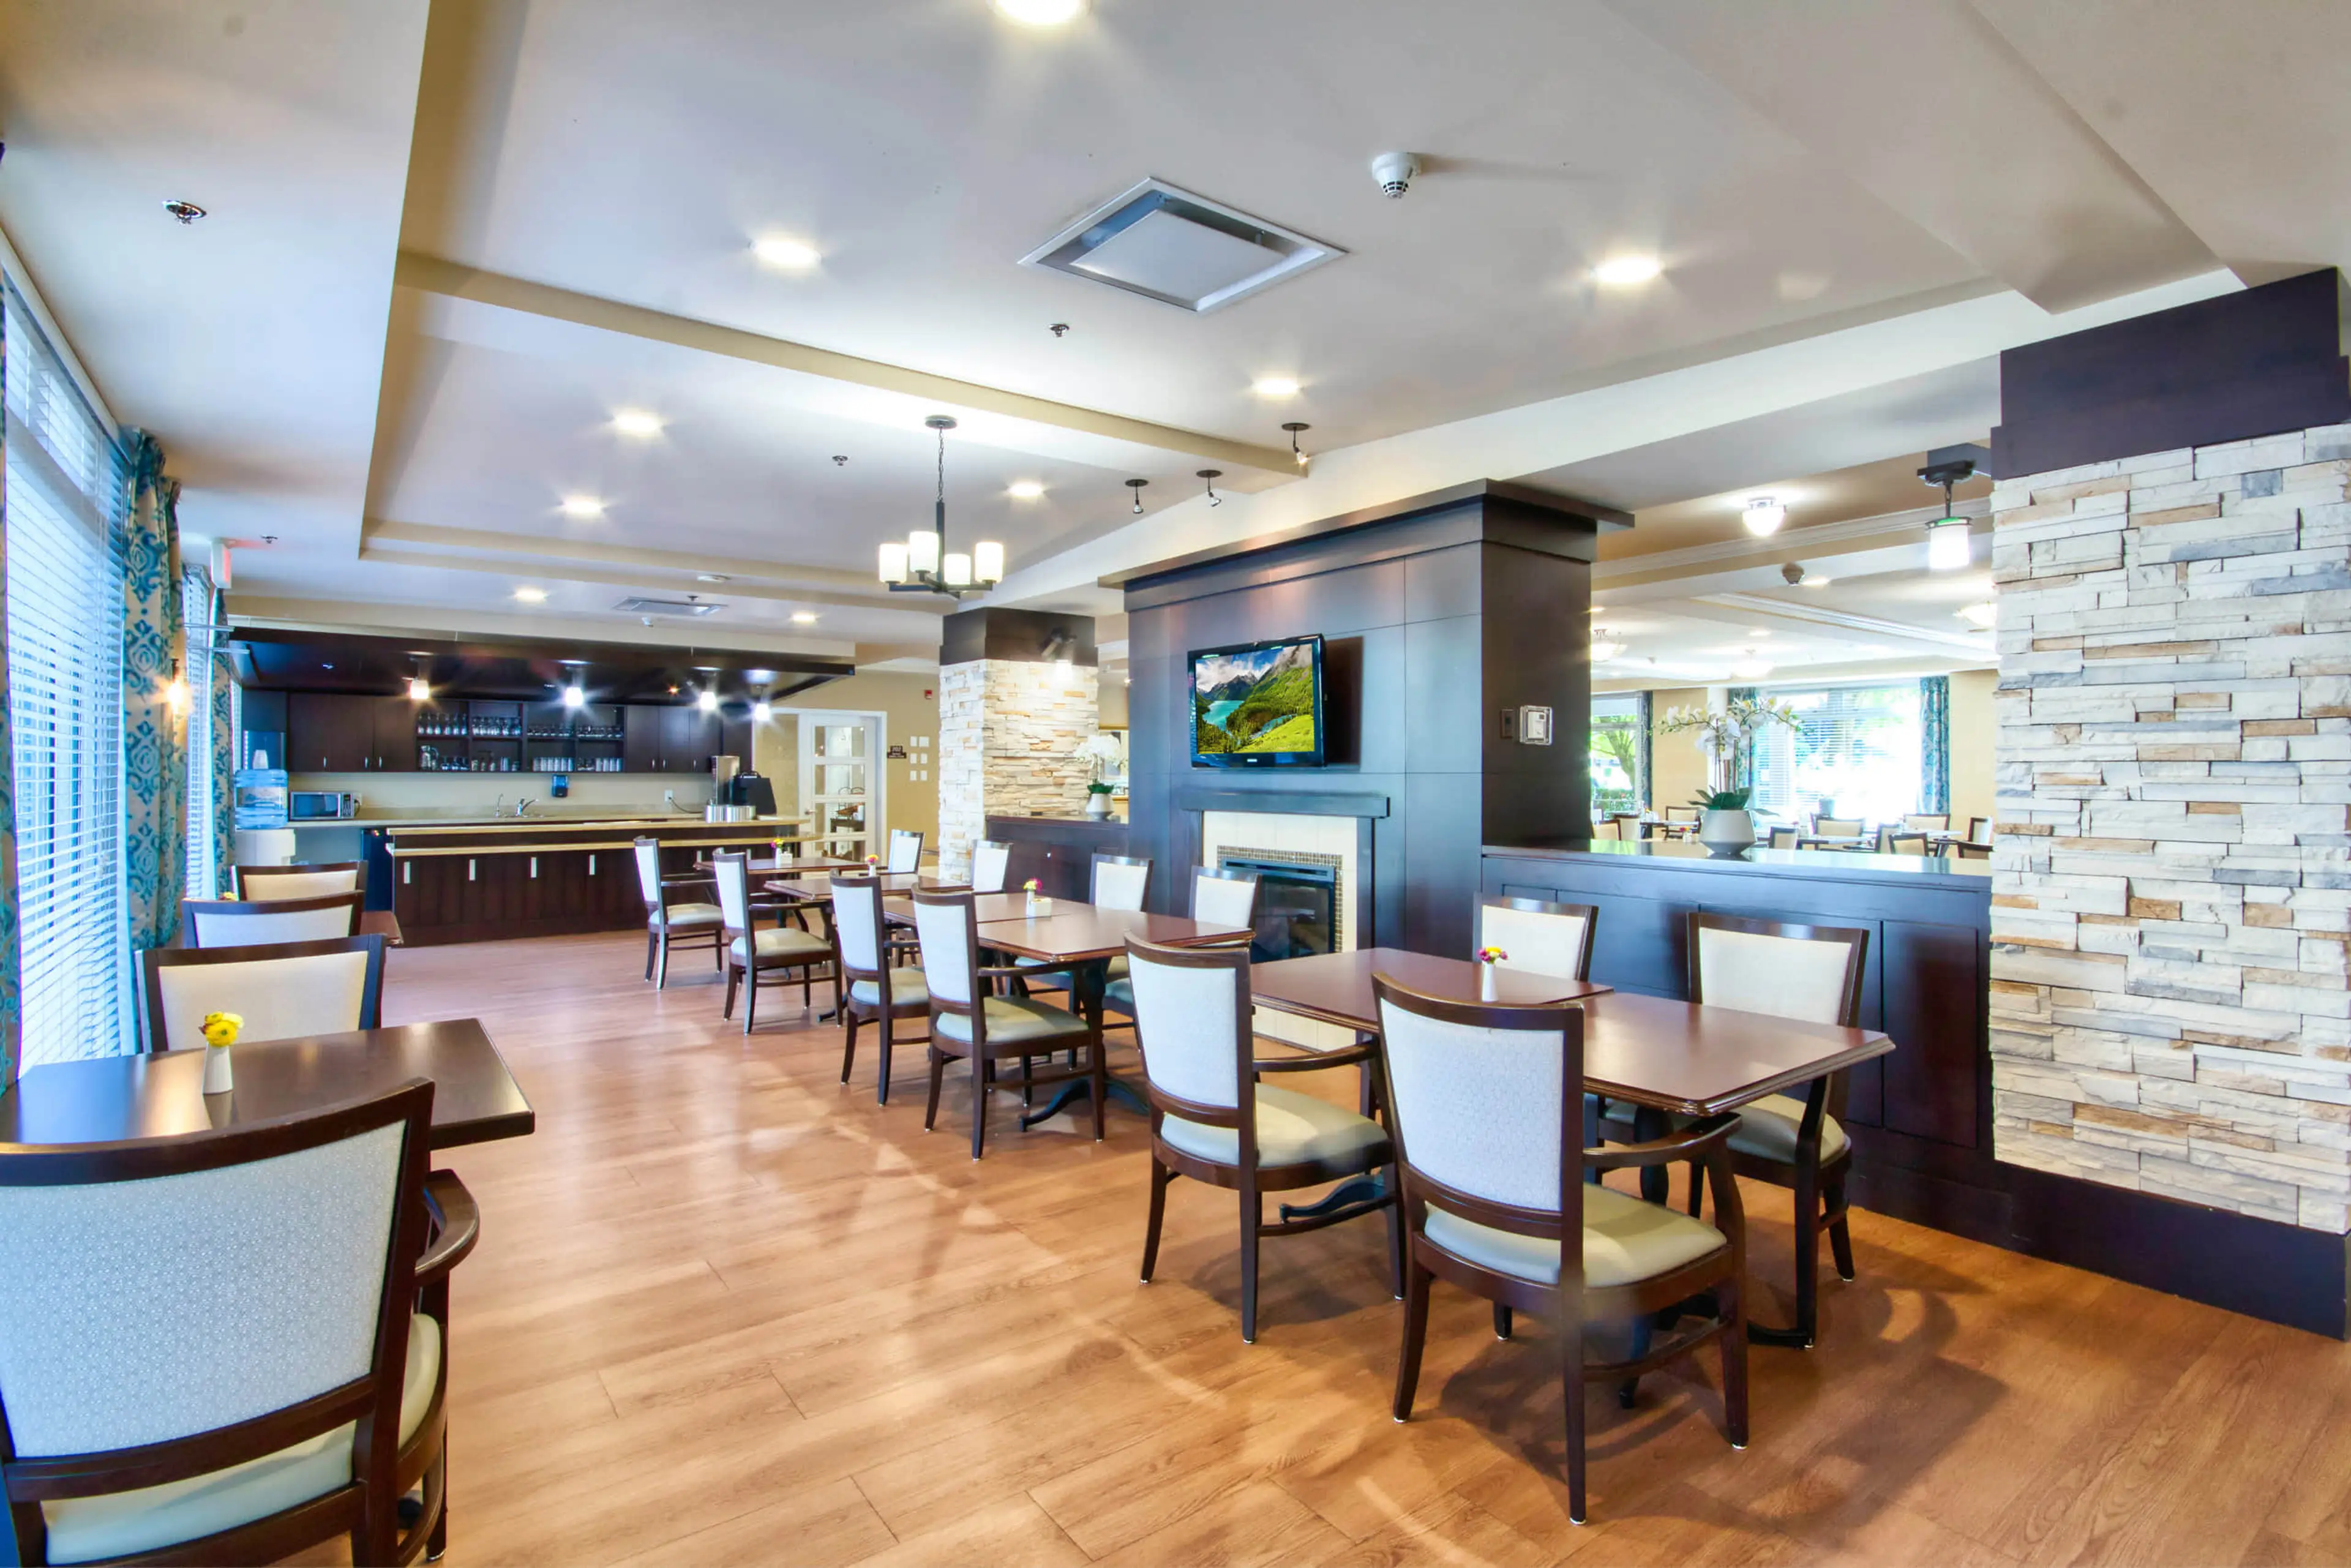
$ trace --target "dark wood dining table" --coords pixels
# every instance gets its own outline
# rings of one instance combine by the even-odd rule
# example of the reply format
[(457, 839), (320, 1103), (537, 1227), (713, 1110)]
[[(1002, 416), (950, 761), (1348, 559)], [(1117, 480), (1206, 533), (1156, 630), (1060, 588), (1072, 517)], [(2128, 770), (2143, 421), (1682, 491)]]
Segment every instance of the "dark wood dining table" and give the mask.
[(431, 1140), (436, 1150), (529, 1134), (535, 1129), (535, 1113), (480, 1021), (462, 1019), (272, 1041), (246, 1042), (232, 1048), (235, 1088), (210, 1097), (201, 1092), (206, 1048), (55, 1062), (26, 1069), (0, 1096), (0, 1146), (73, 1145), (185, 1134), (271, 1120), (383, 1092), (417, 1077), (434, 1083)]

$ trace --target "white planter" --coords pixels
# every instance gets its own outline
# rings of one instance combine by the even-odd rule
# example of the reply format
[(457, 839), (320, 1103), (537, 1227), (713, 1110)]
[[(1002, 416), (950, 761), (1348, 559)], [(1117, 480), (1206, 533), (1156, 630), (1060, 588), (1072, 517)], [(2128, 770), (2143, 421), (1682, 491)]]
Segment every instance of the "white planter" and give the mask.
[(1034, 894), (1027, 895), (1025, 910), (1028, 918), (1043, 918), (1050, 915), (1053, 911), (1053, 901), (1049, 897)]
[(1702, 813), (1698, 836), (1714, 858), (1737, 858), (1745, 851), (1752, 847), (1756, 841), (1752, 815), (1745, 810), (1709, 810)]
[(202, 1091), (205, 1094), (227, 1093), (233, 1090), (233, 1046), (220, 1047), (206, 1045)]
[(1111, 796), (1108, 792), (1090, 791), (1083, 812), (1087, 817), (1096, 819), (1107, 819), (1112, 815)]

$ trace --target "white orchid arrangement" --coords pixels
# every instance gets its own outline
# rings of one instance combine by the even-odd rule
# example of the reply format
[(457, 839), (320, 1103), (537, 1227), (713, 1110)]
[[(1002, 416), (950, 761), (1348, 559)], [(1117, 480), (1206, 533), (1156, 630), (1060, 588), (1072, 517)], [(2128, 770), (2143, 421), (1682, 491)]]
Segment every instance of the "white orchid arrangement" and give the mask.
[(1070, 755), (1075, 759), (1086, 761), (1090, 768), (1089, 793), (1110, 794), (1114, 787), (1104, 779), (1106, 770), (1114, 768), (1123, 761), (1124, 748), (1117, 736), (1108, 732), (1097, 732), (1078, 745)]
[(1658, 734), (1691, 733), (1695, 745), (1708, 760), (1712, 789), (1692, 802), (1710, 810), (1744, 810), (1750, 790), (1738, 786), (1738, 772), (1751, 741), (1776, 724), (1796, 728), (1802, 720), (1794, 707), (1783, 699), (1759, 697), (1735, 699), (1718, 710), (1694, 706), (1670, 709), (1656, 723)]

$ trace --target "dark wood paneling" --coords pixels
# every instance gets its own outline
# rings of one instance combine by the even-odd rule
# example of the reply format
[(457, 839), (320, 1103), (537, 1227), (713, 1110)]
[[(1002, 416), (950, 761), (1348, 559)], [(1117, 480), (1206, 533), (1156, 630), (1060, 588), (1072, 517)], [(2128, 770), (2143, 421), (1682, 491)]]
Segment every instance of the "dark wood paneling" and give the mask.
[(1898, 1049), (1883, 1061), (1884, 1098), (1882, 1125), (1895, 1131), (1972, 1149), (1979, 1144), (1980, 1061), (1988, 1048), (1985, 1028), (1988, 979), (1983, 939), (1976, 930), (1903, 921), (1886, 921), (1880, 928), (1881, 974), (1901, 981), (1886, 987), (1882, 1025)]
[(956, 612), (942, 619), (940, 664), (948, 664), (986, 659), (1019, 662), (1047, 662), (1044, 649), (1058, 632), (1067, 633), (1070, 641), (1066, 655), (1073, 664), (1092, 668), (1098, 662), (1094, 620), (1086, 615), (1000, 608), (982, 608)]
[(1462, 545), (1411, 556), (1405, 559), (1405, 619), (1414, 622), (1478, 615), (1482, 611), (1482, 551), (1477, 545)]
[[(1475, 801), (1479, 779), (1474, 772), (1416, 773), (1406, 775), (1403, 820), (1404, 857), (1401, 939), (1386, 943), (1421, 952), (1464, 958), (1471, 953), (1479, 877)], [(1473, 803), (1470, 810), (1460, 809), (1465, 799)]]
[(2342, 277), (2334, 268), (2005, 350), (2001, 355), (2001, 423), (1992, 433), (1993, 470), (2001, 476), (2029, 475), (2114, 459), (2351, 421), (2351, 376), (2341, 346)]

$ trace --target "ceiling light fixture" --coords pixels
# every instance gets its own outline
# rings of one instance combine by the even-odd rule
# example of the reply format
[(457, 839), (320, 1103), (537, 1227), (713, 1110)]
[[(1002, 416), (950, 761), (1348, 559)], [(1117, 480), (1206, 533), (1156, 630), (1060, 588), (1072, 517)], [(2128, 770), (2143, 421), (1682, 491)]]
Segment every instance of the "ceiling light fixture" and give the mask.
[(1067, 24), (1085, 10), (1085, 0), (995, 0), (995, 8), (1008, 19), (1029, 26), (1050, 26)]
[(1131, 510), (1134, 514), (1140, 517), (1145, 511), (1141, 499), (1142, 491), (1150, 482), (1145, 478), (1130, 478), (1123, 483), (1131, 489), (1133, 498)]
[(1786, 507), (1773, 497), (1766, 495), (1750, 498), (1745, 504), (1742, 517), (1747, 531), (1757, 537), (1767, 537), (1777, 532), (1784, 521), (1786, 515)]
[(1813, 574), (1807, 574), (1802, 578), (1800, 585), (1808, 589), (1822, 589), (1832, 585), (1834, 580), (1830, 577)]
[(752, 246), (758, 260), (770, 267), (797, 271), (810, 269), (821, 260), (819, 251), (806, 243), (790, 237), (771, 235), (760, 238)]
[(933, 414), (925, 423), (937, 435), (937, 462), (934, 522), (931, 528), (912, 529), (903, 545), (893, 540), (879, 546), (879, 576), (893, 591), (936, 592), (958, 601), (967, 594), (992, 587), (1003, 577), (1003, 547), (997, 541), (981, 541), (971, 554), (946, 550), (946, 508), (944, 490), (945, 435), (958, 424), (951, 415)]
[(560, 509), (566, 517), (580, 519), (590, 519), (601, 517), (605, 510), (605, 504), (601, 498), (585, 495), (565, 495), (560, 503)]
[(1252, 390), (1255, 394), (1262, 398), (1280, 400), (1297, 396), (1301, 390), (1301, 383), (1294, 378), (1275, 376), (1261, 378), (1253, 382)]
[(1019, 480), (1012, 483), (1007, 486), (1007, 496), (1018, 500), (1032, 500), (1041, 497), (1047, 487), (1040, 482), (1030, 480)]
[(1308, 455), (1302, 452), (1300, 444), (1300, 436), (1312, 427), (1309, 424), (1301, 422), (1287, 422), (1280, 427), (1291, 435), (1291, 449), (1295, 463), (1301, 468), (1307, 467), (1309, 461)]
[(773, 706), (767, 699), (763, 698), (755, 702), (752, 708), (752, 716), (756, 722), (763, 723), (769, 722), (773, 716)]
[(1987, 472), (1988, 450), (1978, 444), (1963, 444), (1929, 451), (1927, 465), (1917, 471), (1923, 483), (1940, 486), (1944, 492), (1943, 516), (1927, 523), (1928, 568), (1935, 571), (1964, 570), (1973, 556), (1969, 520), (1957, 515), (1953, 501), (1954, 485)]
[(576, 679), (563, 687), (561, 695), (562, 705), (568, 708), (575, 709), (584, 706), (586, 699), (584, 689)]
[(407, 694), (410, 700), (420, 703), (430, 700), (432, 693), (429, 682), (422, 674), (412, 677), (407, 684)]
[(1948, 516), (1928, 524), (1928, 568), (1934, 571), (1963, 570), (1970, 564), (1971, 544), (1969, 524), (1966, 518)]
[(1222, 497), (1217, 495), (1214, 488), (1214, 479), (1222, 476), (1222, 471), (1211, 468), (1197, 471), (1196, 475), (1206, 482), (1207, 501), (1212, 507), (1222, 505)]
[(718, 697), (715, 689), (705, 686), (699, 694), (696, 699), (696, 706), (699, 710), (705, 713), (717, 711), (718, 704)]
[(792, 623), (804, 625), (816, 623), (820, 617), (815, 612), (801, 612), (793, 613), (790, 617)]
[(182, 200), (166, 200), (162, 204), (165, 211), (176, 219), (184, 226), (191, 226), (197, 221), (207, 215), (206, 209), (195, 204)]
[(1625, 650), (1625, 644), (1595, 626), (1590, 648), (1592, 663), (1598, 664), (1610, 662), (1620, 656)]
[(659, 416), (648, 411), (634, 409), (622, 409), (613, 414), (611, 423), (619, 433), (634, 437), (648, 438), (660, 434), (665, 423)]
[(545, 602), (548, 597), (546, 591), (538, 588), (527, 586), (515, 589), (512, 595), (515, 600), (525, 603), (537, 604)]
[(1995, 625), (1997, 618), (1996, 601), (1987, 601), (1963, 606), (1954, 614), (1980, 629), (1990, 630)]
[(1608, 287), (1631, 287), (1648, 282), (1657, 277), (1662, 270), (1658, 258), (1652, 255), (1635, 254), (1610, 257), (1594, 267), (1593, 277), (1596, 282)]
[(1744, 658), (1731, 666), (1731, 673), (1735, 677), (1745, 680), (1760, 680), (1770, 675), (1773, 670), (1773, 665), (1758, 655), (1750, 649)]

